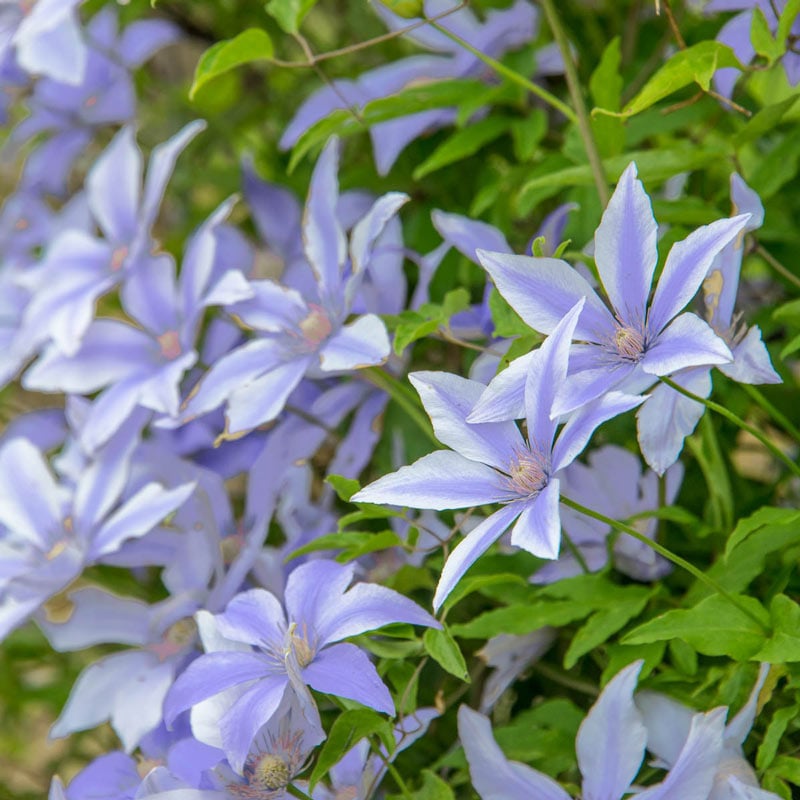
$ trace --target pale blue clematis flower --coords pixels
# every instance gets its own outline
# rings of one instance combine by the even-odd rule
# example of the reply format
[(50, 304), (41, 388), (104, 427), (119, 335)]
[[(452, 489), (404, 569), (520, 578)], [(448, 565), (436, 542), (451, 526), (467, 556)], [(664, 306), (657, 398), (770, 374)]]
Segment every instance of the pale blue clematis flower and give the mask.
[[(576, 740), (578, 764), (583, 777), (581, 797), (585, 800), (620, 800), (631, 793), (640, 800), (707, 800), (722, 749), (722, 738), (726, 709), (719, 708), (705, 714), (695, 714), (690, 721), (687, 737), (672, 768), (662, 782), (640, 791), (633, 784), (643, 762), (648, 733), (641, 713), (634, 703), (633, 694), (643, 662), (637, 661), (622, 670), (606, 686), (581, 725)], [(461, 706), (458, 715), (459, 733), (469, 764), (473, 785), (483, 800), (571, 800), (570, 795), (551, 778), (524, 764), (507, 760), (492, 736), (490, 720), (465, 706)]]
[(530, 359), (525, 388), (527, 440), (513, 421), (470, 425), (465, 418), (485, 387), (481, 384), (446, 373), (419, 372), (410, 376), (433, 423), (437, 437), (454, 450), (439, 450), (363, 488), (351, 498), (357, 502), (369, 502), (438, 510), (463, 508), (501, 502), (501, 508), (483, 521), (452, 551), (445, 565), (433, 601), (437, 610), (469, 567), (513, 524), (511, 543), (542, 558), (556, 559), (560, 543), (559, 490), (558, 473), (581, 453), (598, 425), (639, 405), (644, 398), (612, 392), (570, 418), (556, 436), (559, 422), (552, 417), (553, 401), (566, 376), (570, 345), (584, 303), (581, 298)]

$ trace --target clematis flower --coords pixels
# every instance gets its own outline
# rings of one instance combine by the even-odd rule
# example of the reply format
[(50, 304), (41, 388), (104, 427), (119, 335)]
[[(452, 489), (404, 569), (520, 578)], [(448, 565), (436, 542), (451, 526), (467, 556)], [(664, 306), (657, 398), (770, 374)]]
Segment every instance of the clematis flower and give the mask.
[[(759, 197), (735, 172), (730, 179), (733, 213), (750, 213), (750, 218), (741, 233), (724, 247), (711, 264), (702, 286), (703, 303), (706, 320), (715, 332), (731, 349), (733, 362), (720, 364), (717, 368), (732, 380), (748, 384), (781, 383), (781, 377), (775, 372), (758, 326), (747, 327), (734, 310), (744, 250), (744, 234), (760, 227), (763, 221), (764, 210)], [(685, 438), (693, 432), (706, 407), (661, 383), (653, 389), (647, 404), (640, 409), (637, 419), (640, 446), (649, 466), (660, 474), (676, 461), (682, 449)], [(701, 397), (709, 397), (712, 387), (712, 370), (707, 368), (694, 368), (682, 371), (673, 376), (673, 380), (684, 388)]]
[[(786, 0), (709, 0), (703, 10), (706, 15), (733, 11), (740, 12), (730, 19), (720, 30), (716, 38), (720, 42), (730, 47), (739, 61), (744, 65), (750, 64), (756, 56), (751, 37), (753, 15), (756, 9), (761, 11), (773, 36), (777, 33), (779, 17), (786, 7)], [(716, 70), (714, 77), (715, 87), (719, 93), (728, 98), (732, 96), (735, 84), (741, 74), (740, 70), (732, 67)], [(800, 55), (791, 46), (782, 57), (781, 62), (790, 85), (795, 87), (800, 80)], [(800, 20), (796, 19), (790, 29), (789, 37), (800, 35)]]
[[(613, 389), (641, 391), (654, 383), (659, 376), (667, 376), (687, 367), (728, 363), (732, 358), (729, 348), (702, 319), (691, 313), (680, 313), (695, 294), (717, 254), (743, 230), (750, 215), (740, 215), (702, 227), (671, 248), (651, 302), (647, 303), (657, 259), (657, 227), (648, 198), (632, 162), (623, 173), (595, 234), (595, 258), (601, 282), (612, 307), (613, 314), (586, 280), (564, 261), (479, 251), (478, 256), (500, 292), (526, 323), (539, 332), (549, 333), (578, 298), (585, 298), (585, 307), (574, 335), (580, 343), (573, 346), (570, 361), (570, 375), (557, 397), (552, 411), (557, 416), (578, 409)], [(476, 422), (519, 417), (528, 355), (516, 360), (494, 380), (469, 419)]]
[(347, 322), (374, 245), (385, 226), (409, 197), (399, 193), (390, 193), (377, 200), (365, 217), (354, 226), (350, 238), (349, 258), (346, 239), (336, 212), (338, 193), (338, 140), (331, 139), (315, 167), (303, 222), (305, 254), (316, 278), (316, 293), (312, 298), (268, 280), (253, 282), (254, 299), (233, 305), (229, 310), (245, 325), (261, 334), (217, 361), (184, 402), (182, 421), (188, 421), (227, 402), (225, 436), (243, 432), (276, 418), (304, 376), (321, 377), (383, 363), (389, 357), (390, 345), (385, 326), (376, 314), (368, 313)]
[(239, 646), (234, 650), (221, 650), (201, 656), (177, 679), (165, 702), (165, 719), (169, 724), (179, 713), (228, 689), (248, 684), (220, 719), (221, 742), (233, 768), (240, 772), (256, 732), (273, 718), (286, 694), (308, 686), (321, 692), (343, 696), (388, 714), (395, 712), (391, 696), (365, 653), (343, 639), (399, 621), (439, 628), (439, 623), (410, 600), (382, 586), (359, 583), (348, 590), (355, 568), (317, 559), (297, 567), (286, 580), (285, 609), (274, 595), (260, 588), (238, 594), (214, 620), (219, 634)]
[(578, 456), (599, 424), (637, 406), (644, 399), (613, 392), (571, 418), (556, 437), (558, 422), (551, 418), (553, 400), (566, 376), (570, 341), (579, 322), (584, 300), (579, 300), (530, 359), (525, 389), (527, 439), (523, 438), (514, 421), (473, 425), (465, 419), (485, 387), (481, 384), (446, 373), (417, 372), (409, 376), (422, 399), (439, 439), (454, 449), (436, 451), (364, 488), (353, 496), (353, 501), (389, 504), (438, 510), (462, 508), (500, 502), (502, 507), (483, 521), (452, 551), (445, 565), (433, 601), (437, 610), (469, 567), (513, 524), (511, 543), (542, 558), (556, 559), (560, 542), (559, 491), (558, 473)]
[[(641, 713), (634, 703), (633, 694), (643, 662), (637, 661), (620, 671), (606, 686), (580, 726), (576, 740), (578, 764), (583, 777), (581, 797), (585, 800), (622, 800), (623, 796), (637, 789), (633, 785), (644, 758), (647, 733)], [(459, 734), (466, 754), (474, 787), (483, 800), (492, 800), (501, 797), (505, 800), (570, 800), (570, 795), (551, 778), (524, 764), (508, 761), (493, 738), (488, 718), (462, 705), (458, 713)], [(640, 800), (707, 800), (722, 747), (722, 733), (727, 709), (719, 708), (705, 714), (695, 714), (690, 721), (687, 737), (672, 768), (662, 781), (634, 794)]]
[[(777, 800), (778, 795), (761, 789), (754, 771), (744, 756), (742, 746), (752, 727), (757, 713), (759, 694), (768, 676), (770, 664), (762, 664), (756, 682), (746, 703), (734, 718), (720, 732), (708, 730), (705, 735), (713, 738), (706, 746), (716, 749), (718, 739), (722, 745), (713, 779), (713, 785), (706, 800)], [(645, 691), (636, 694), (635, 702), (640, 711), (647, 730), (647, 748), (658, 757), (660, 766), (673, 769), (690, 734), (694, 713), (691, 709), (660, 693)]]
[[(394, 94), (417, 82), (461, 78), (483, 77), (487, 69), (482, 61), (441, 33), (426, 26), (407, 33), (406, 37), (436, 54), (412, 56), (367, 72), (355, 80), (338, 80), (316, 92), (301, 105), (280, 140), (280, 148), (291, 148), (306, 130), (336, 109), (362, 106), (370, 101)], [(509, 9), (489, 11), (482, 24), (468, 8), (460, 9), (440, 20), (440, 24), (485, 54), (498, 58), (535, 38), (538, 22), (538, 11), (526, 0), (517, 0)], [(370, 131), (377, 170), (382, 175), (387, 174), (403, 149), (421, 134), (452, 124), (456, 118), (456, 109), (435, 109), (408, 115), (372, 126)], [(537, 55), (536, 76), (561, 74), (564, 68), (555, 47), (545, 47)], [(415, 20), (402, 19), (377, 4), (375, 8), (392, 30), (404, 29)], [(455, 5), (451, 0), (427, 0), (424, 11), (427, 17), (437, 16)]]

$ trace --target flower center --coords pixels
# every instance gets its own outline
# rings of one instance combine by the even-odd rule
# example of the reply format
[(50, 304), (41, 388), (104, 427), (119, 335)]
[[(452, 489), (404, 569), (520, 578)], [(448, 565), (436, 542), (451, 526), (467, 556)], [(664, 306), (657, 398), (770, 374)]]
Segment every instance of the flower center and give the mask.
[(161, 661), (180, 653), (195, 641), (197, 634), (197, 625), (190, 616), (177, 621), (167, 629), (160, 642), (149, 647), (150, 651), (155, 653)]
[(181, 353), (181, 345), (177, 331), (172, 330), (164, 333), (156, 338), (159, 345), (162, 356), (168, 360), (172, 360), (178, 357)]
[(549, 479), (549, 466), (545, 458), (540, 453), (527, 450), (518, 453), (516, 462), (510, 465), (509, 472), (509, 486), (515, 493), (525, 496), (537, 495), (546, 485)]
[(114, 250), (112, 254), (110, 267), (113, 273), (119, 271), (123, 265), (128, 255), (129, 251), (127, 246), (120, 246)]
[(253, 767), (249, 782), (251, 787), (272, 791), (284, 788), (288, 784), (290, 777), (288, 765), (282, 757), (272, 754), (264, 754)]
[(316, 304), (309, 304), (311, 311), (299, 324), (300, 329), (306, 342), (312, 345), (319, 345), (323, 340), (329, 336), (332, 330), (332, 325), (328, 316), (324, 309), (320, 306)]
[(618, 353), (623, 359), (635, 362), (638, 362), (644, 351), (645, 342), (642, 331), (629, 327), (618, 326), (614, 336), (614, 345)]

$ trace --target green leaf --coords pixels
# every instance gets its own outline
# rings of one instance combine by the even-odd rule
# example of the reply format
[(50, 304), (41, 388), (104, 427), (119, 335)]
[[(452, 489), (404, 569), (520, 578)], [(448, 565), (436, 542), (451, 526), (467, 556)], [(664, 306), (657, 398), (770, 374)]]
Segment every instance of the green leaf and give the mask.
[(340, 475), (333, 474), (327, 476), (325, 480), (334, 490), (339, 498), (345, 502), (349, 502), (351, 497), (362, 487), (357, 479), (348, 478)]
[(800, 11), (800, 0), (788, 0), (780, 15), (776, 37), (777, 41), (785, 48), (792, 27)]
[(512, 121), (508, 117), (492, 116), (472, 123), (467, 127), (458, 130), (438, 146), (432, 154), (415, 169), (412, 176), (414, 180), (418, 180), (427, 175), (444, 167), (472, 156), (492, 141), (508, 131)]
[(776, 194), (779, 189), (794, 178), (798, 171), (798, 160), (800, 160), (800, 139), (792, 130), (769, 151), (756, 160), (753, 168), (746, 176), (748, 184), (761, 195), (762, 199), (766, 200)]
[(455, 314), (468, 308), (470, 300), (470, 295), (468, 290), (462, 287), (451, 291), (447, 293), (441, 305), (430, 303), (423, 304), (417, 311), (404, 311), (397, 315), (389, 316), (385, 320), (388, 326), (394, 330), (394, 350), (397, 355), (402, 355), (408, 345), (435, 332), (441, 328), (449, 325), (449, 321)]
[(673, 664), (679, 671), (689, 676), (693, 676), (697, 674), (698, 665), (697, 652), (689, 645), (684, 640), (675, 638), (669, 642), (670, 657)]
[(770, 608), (770, 613), (773, 630), (773, 634), (755, 656), (760, 661), (771, 663), (784, 663), (800, 661), (800, 606), (785, 595), (779, 594), (773, 598)]
[(369, 709), (355, 709), (345, 711), (337, 717), (321, 750), (309, 780), (311, 789), (359, 740), (377, 733), (388, 746), (393, 746), (394, 741), (390, 723), (376, 712)]
[(249, 28), (232, 39), (219, 42), (210, 47), (201, 57), (196, 68), (194, 79), (189, 94), (190, 99), (194, 97), (198, 90), (205, 84), (217, 76), (235, 68), (249, 63), (271, 59), (274, 51), (271, 39), (265, 31), (255, 28)]
[(305, 17), (315, 4), (317, 0), (270, 0), (265, 6), (265, 9), (278, 23), (283, 30), (289, 35), (298, 33), (300, 25)]
[[(623, 81), (620, 74), (621, 56), (620, 37), (615, 37), (607, 46), (597, 67), (590, 78), (589, 88), (595, 106), (612, 112), (619, 112), (621, 105), (621, 95), (623, 87)], [(625, 129), (622, 121), (617, 118), (593, 111), (591, 122), (593, 132), (602, 156), (609, 156), (619, 153), (623, 149), (625, 138)]]
[(482, 575), (475, 575), (462, 578), (444, 602), (444, 608), (448, 610), (461, 600), (472, 593), (491, 586), (514, 584), (518, 586), (528, 586), (527, 582), (522, 576), (511, 573), (493, 573)]
[[(690, 609), (669, 611), (633, 630), (622, 639), (622, 644), (643, 644), (659, 641), (668, 641), (673, 638), (681, 638), (703, 655), (726, 656), (739, 660), (748, 660), (763, 646), (766, 636), (759, 625), (725, 598), (714, 594)], [(765, 625), (769, 625), (769, 614), (757, 600), (740, 594), (736, 599)]]
[(645, 662), (640, 675), (640, 680), (646, 678), (663, 660), (666, 643), (662, 641), (647, 644), (637, 645), (611, 644), (606, 647), (608, 662), (602, 673), (601, 684), (605, 685), (610, 680), (624, 667), (642, 658)]
[(781, 755), (776, 758), (772, 766), (771, 771), (796, 786), (800, 786), (800, 760), (787, 756)]
[(308, 553), (323, 550), (340, 549), (344, 551), (337, 556), (335, 560), (345, 563), (371, 552), (402, 546), (404, 542), (391, 529), (376, 533), (372, 532), (364, 532), (346, 531), (319, 536), (310, 542), (294, 551), (286, 559), (290, 560)]
[(732, 489), (728, 472), (717, 437), (712, 416), (705, 414), (701, 419), (696, 433), (686, 439), (686, 444), (700, 467), (704, 477), (708, 491), (708, 510), (712, 518), (711, 523), (717, 531), (727, 531), (732, 527), (734, 516), (734, 505)]
[(726, 558), (751, 535), (766, 526), (774, 527), (795, 526), (800, 522), (800, 511), (793, 509), (767, 506), (760, 509), (750, 516), (739, 521), (727, 541), (725, 552)]
[(709, 89), (712, 76), (717, 69), (724, 67), (743, 68), (731, 49), (717, 41), (704, 41), (676, 53), (651, 77), (639, 93), (623, 110), (622, 116), (630, 116), (641, 112), (673, 93), (694, 83), (705, 91)]
[(562, 626), (589, 615), (593, 609), (585, 603), (569, 601), (559, 602), (540, 602), (532, 604), (515, 604), (485, 612), (469, 622), (451, 626), (450, 630), (454, 635), (464, 638), (488, 639), (499, 633), (507, 633), (521, 635), (527, 634), (547, 625)]
[(519, 316), (496, 289), (492, 289), (489, 298), (489, 308), (494, 326), (494, 334), (499, 337), (529, 336), (534, 332)]
[(526, 118), (514, 121), (510, 127), (515, 158), (519, 162), (526, 162), (531, 160), (535, 154), (539, 144), (547, 132), (548, 122), (546, 114), (540, 109), (530, 109)]
[(625, 626), (629, 621), (640, 614), (655, 591), (644, 587), (627, 587), (618, 593), (617, 605), (607, 609), (600, 610), (592, 614), (574, 636), (564, 657), (563, 664), (566, 669), (571, 669), (582, 656), (606, 641)]
[(787, 729), (789, 723), (796, 719), (800, 713), (800, 705), (796, 703), (793, 705), (781, 708), (775, 712), (764, 735), (763, 740), (757, 751), (756, 766), (759, 771), (767, 769), (775, 759), (780, 741)]
[(468, 683), (471, 681), (465, 660), (458, 645), (447, 629), (440, 630), (428, 627), (424, 634), (423, 641), (425, 649), (432, 658), (445, 670), (456, 677)]
[(454, 794), (448, 783), (443, 780), (430, 770), (426, 769), (422, 771), (423, 783), (420, 789), (410, 795), (417, 800), (454, 800)]
[(757, 54), (765, 58), (770, 64), (782, 56), (785, 51), (785, 43), (783, 47), (780, 42), (773, 38), (768, 22), (762, 10), (756, 6), (753, 9), (751, 20), (750, 39), (754, 49)]

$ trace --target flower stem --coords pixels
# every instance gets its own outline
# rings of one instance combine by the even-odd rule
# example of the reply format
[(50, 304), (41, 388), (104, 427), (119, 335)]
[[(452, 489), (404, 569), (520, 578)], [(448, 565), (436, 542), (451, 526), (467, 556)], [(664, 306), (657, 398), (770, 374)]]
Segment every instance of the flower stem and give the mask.
[(800, 442), (800, 430), (778, 409), (765, 397), (761, 391), (751, 384), (740, 384), (741, 388), (777, 423), (798, 442)]
[(562, 495), (561, 502), (565, 505), (589, 517), (593, 518), (635, 538), (678, 566), (682, 568), (735, 606), (739, 611), (758, 624), (766, 633), (770, 633), (769, 628), (748, 609), (740, 603), (738, 599), (715, 580), (689, 562), (640, 532), (631, 526), (588, 508)]
[(567, 84), (576, 114), (569, 118), (577, 124), (587, 155), (599, 197), (603, 206), (607, 205), (610, 198), (608, 182), (598, 148), (593, 133), (590, 120), (569, 43), (554, 4), (552, 0), (539, 0), (563, 59)]
[(407, 414), (417, 426), (436, 447), (440, 447), (440, 443), (434, 434), (431, 424), (420, 408), (413, 394), (399, 381), (387, 372), (377, 367), (370, 367), (359, 371), (370, 383), (386, 392)]
[(723, 406), (693, 393), (666, 377), (660, 377), (661, 381), (677, 392), (703, 405), (719, 414), (753, 436), (765, 446), (774, 456), (785, 464), (795, 475), (800, 477), (800, 466), (790, 457), (786, 454), (756, 427), (751, 425)]
[(527, 79), (501, 62), (485, 54), (460, 37), (430, 18), (429, 25), (453, 41), (476, 57), (498, 74), (516, 84), (526, 89), (557, 110), (574, 123), (579, 123), (576, 115), (571, 108), (554, 95), (542, 87)]

